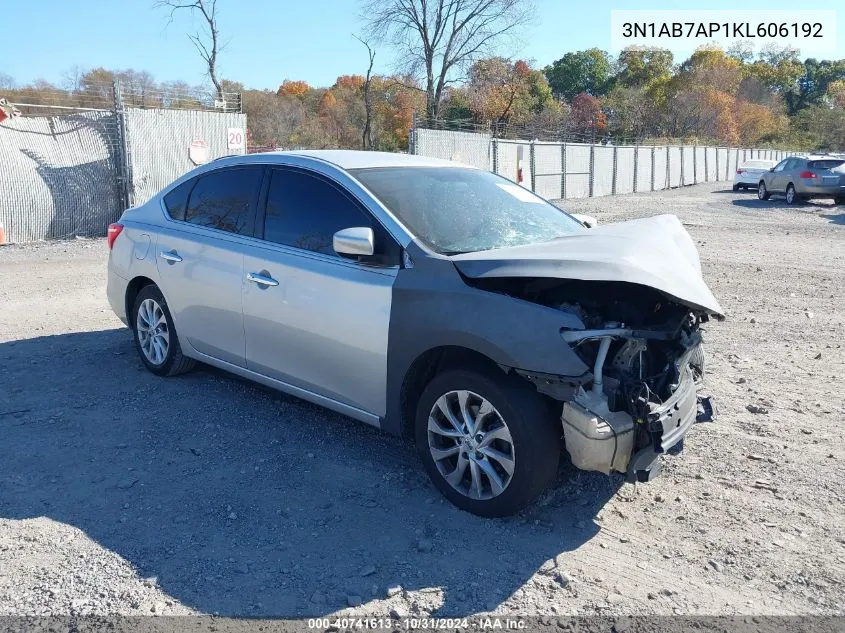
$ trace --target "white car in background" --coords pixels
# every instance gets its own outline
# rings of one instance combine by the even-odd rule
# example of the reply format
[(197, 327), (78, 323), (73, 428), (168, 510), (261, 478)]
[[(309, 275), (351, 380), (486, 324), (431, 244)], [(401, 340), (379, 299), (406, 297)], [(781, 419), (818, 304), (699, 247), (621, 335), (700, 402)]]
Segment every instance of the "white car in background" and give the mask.
[(733, 186), (733, 191), (745, 190), (751, 187), (756, 188), (760, 180), (763, 173), (767, 172), (776, 165), (777, 161), (762, 159), (755, 159), (743, 162), (736, 170)]

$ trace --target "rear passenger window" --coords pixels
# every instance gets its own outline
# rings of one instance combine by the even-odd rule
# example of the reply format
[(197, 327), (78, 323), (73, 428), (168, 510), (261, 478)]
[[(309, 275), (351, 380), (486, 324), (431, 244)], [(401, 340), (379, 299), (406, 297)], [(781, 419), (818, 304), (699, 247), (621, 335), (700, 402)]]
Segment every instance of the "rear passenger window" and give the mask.
[(196, 179), (192, 179), (183, 183), (168, 193), (164, 198), (164, 203), (170, 217), (176, 220), (185, 220), (188, 198), (192, 188), (196, 182)]
[(845, 164), (845, 160), (830, 159), (818, 160), (808, 162), (808, 167), (812, 168), (821, 169), (834, 169), (841, 166)]
[(190, 194), (185, 215), (185, 221), (202, 226), (244, 235), (253, 235), (255, 206), (262, 174), (262, 167), (244, 167), (216, 170), (198, 178)]

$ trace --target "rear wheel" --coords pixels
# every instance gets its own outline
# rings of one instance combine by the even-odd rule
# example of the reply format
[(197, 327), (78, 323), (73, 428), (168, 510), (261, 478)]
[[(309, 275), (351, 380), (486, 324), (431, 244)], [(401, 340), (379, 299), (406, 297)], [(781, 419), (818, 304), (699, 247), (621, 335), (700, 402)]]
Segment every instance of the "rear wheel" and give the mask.
[(195, 361), (183, 355), (179, 341), (167, 303), (157, 286), (150, 284), (141, 289), (135, 300), (133, 308), (133, 330), (137, 350), (142, 361), (151, 372), (160, 376), (171, 376), (186, 372), (194, 367)]
[(790, 205), (794, 204), (799, 201), (794, 185), (790, 182), (786, 189), (785, 196), (786, 203)]
[(759, 200), (769, 200), (771, 195), (768, 191), (766, 187), (765, 182), (761, 180), (758, 185), (757, 195)]
[(455, 369), (437, 375), (424, 390), (418, 403), (415, 428), (417, 450), (433, 483), (444, 496), (457, 507), (474, 514), (487, 517), (508, 516), (526, 507), (554, 482), (560, 458), (560, 425), (547, 402), (530, 386), (495, 370), (477, 369)]
[(735, 193), (737, 191), (742, 187), (738, 184), (734, 184), (732, 188)]
[(842, 205), (845, 204), (845, 197), (840, 197), (842, 196), (834, 198), (834, 203), (838, 205)]

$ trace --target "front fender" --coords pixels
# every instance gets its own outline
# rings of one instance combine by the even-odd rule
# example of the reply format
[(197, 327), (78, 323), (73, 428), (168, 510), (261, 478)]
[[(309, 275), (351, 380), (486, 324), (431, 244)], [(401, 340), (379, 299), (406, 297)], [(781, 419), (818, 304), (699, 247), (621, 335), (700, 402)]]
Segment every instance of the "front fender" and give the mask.
[(590, 370), (559, 335), (562, 327), (577, 327), (581, 324), (574, 315), (505, 295), (468, 286), (450, 261), (424, 258), (413, 268), (400, 270), (394, 283), (388, 341), (387, 415), (382, 427), (397, 434), (401, 426), (401, 390), (407, 372), (417, 358), (431, 349), (448, 346), (470, 349), (487, 357), (496, 363), (512, 368), (547, 374), (578, 377)]

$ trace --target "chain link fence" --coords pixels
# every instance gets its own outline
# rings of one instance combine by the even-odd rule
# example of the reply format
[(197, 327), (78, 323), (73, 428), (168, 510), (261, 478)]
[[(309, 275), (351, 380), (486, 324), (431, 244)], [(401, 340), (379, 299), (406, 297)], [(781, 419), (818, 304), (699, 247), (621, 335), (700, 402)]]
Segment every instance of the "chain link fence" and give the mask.
[(526, 140), (496, 137), (491, 133), (414, 127), (411, 132), (411, 153), (462, 162), (500, 174), (551, 200), (655, 191), (707, 182), (728, 181), (732, 179), (737, 167), (747, 160), (758, 159), (780, 160), (797, 152), (774, 149), (736, 148), (695, 145), (621, 145), (556, 141)]
[[(188, 154), (192, 143), (199, 142), (207, 147), (207, 160), (230, 154), (243, 154), (247, 117), (240, 113), (240, 95), (223, 95), (184, 94), (159, 90), (123, 89), (119, 83), (108, 86), (94, 86), (83, 92), (18, 90), (8, 99), (23, 115), (0, 121), (0, 221), (9, 242), (18, 243), (40, 240), (105, 235), (108, 224), (117, 220), (126, 207), (141, 204), (170, 182), (195, 167)], [(230, 148), (229, 129), (241, 130), (241, 144)]]

